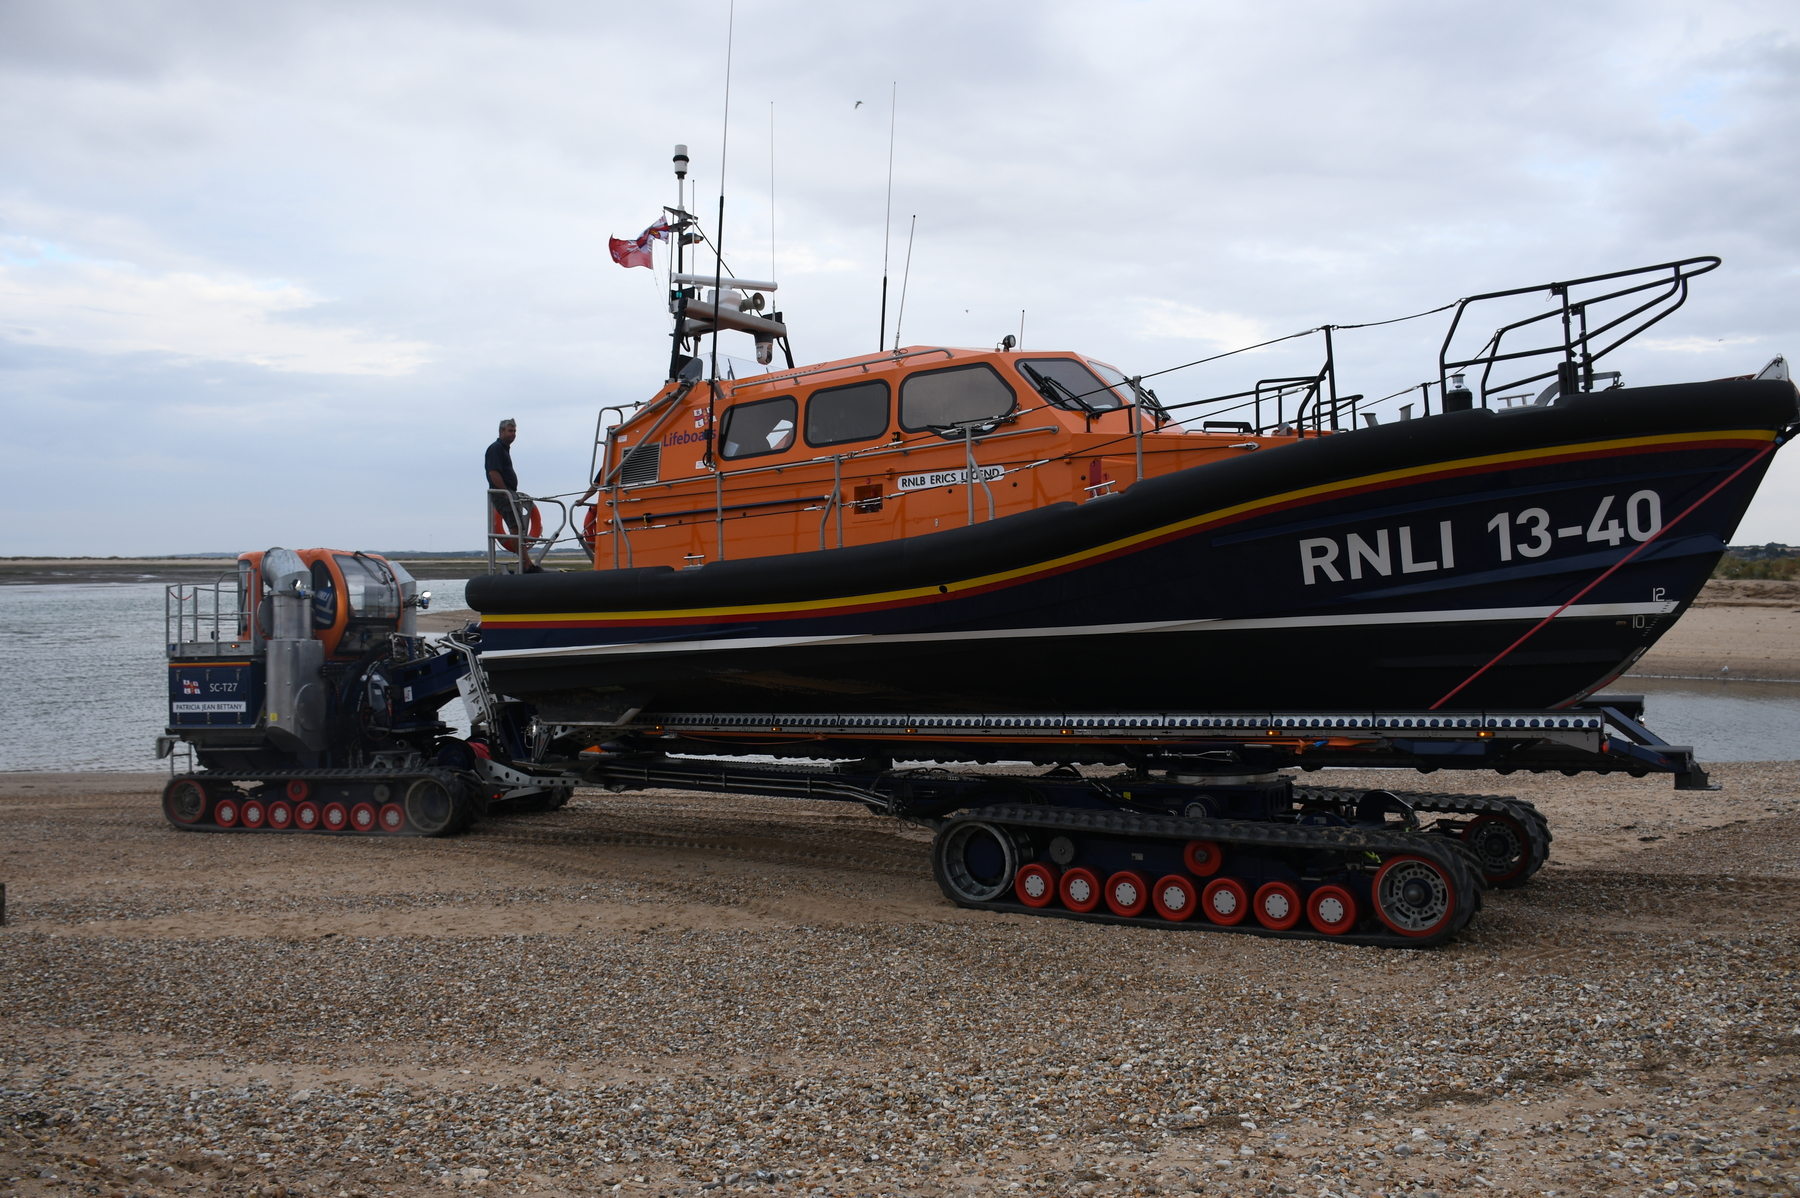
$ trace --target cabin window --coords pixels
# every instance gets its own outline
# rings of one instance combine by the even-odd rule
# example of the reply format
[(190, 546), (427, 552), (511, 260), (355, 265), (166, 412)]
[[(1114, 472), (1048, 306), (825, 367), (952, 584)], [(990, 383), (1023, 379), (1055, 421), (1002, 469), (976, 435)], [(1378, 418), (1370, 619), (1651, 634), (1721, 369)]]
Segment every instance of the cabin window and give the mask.
[(401, 598), (397, 579), (380, 563), (368, 558), (338, 554), (334, 556), (344, 581), (344, 592), (338, 604), (347, 608), (347, 623), (334, 651), (340, 656), (366, 652), (385, 643), (401, 613)]
[(1066, 358), (1044, 358), (1017, 361), (1021, 375), (1050, 403), (1059, 408), (1077, 411), (1106, 411), (1123, 407), (1122, 397), (1079, 361)]
[(805, 438), (809, 446), (819, 447), (878, 438), (886, 432), (889, 419), (889, 389), (886, 381), (873, 381), (817, 391), (807, 400)]
[(720, 438), (722, 456), (727, 459), (738, 459), (779, 452), (793, 446), (798, 412), (796, 400), (791, 395), (735, 405), (728, 410), (723, 420)]
[(1016, 403), (1013, 391), (992, 368), (983, 363), (913, 374), (901, 385), (900, 418), (902, 428), (909, 432), (973, 422), (997, 420), (1010, 412)]
[(398, 619), (401, 610), (399, 588), (392, 574), (379, 563), (370, 559), (339, 554), (335, 560), (343, 576), (345, 593), (341, 600), (348, 603), (349, 619)]
[(315, 631), (329, 630), (335, 624), (338, 607), (338, 601), (335, 584), (328, 565), (323, 561), (315, 561), (310, 567), (313, 589), (312, 616), (312, 626)]

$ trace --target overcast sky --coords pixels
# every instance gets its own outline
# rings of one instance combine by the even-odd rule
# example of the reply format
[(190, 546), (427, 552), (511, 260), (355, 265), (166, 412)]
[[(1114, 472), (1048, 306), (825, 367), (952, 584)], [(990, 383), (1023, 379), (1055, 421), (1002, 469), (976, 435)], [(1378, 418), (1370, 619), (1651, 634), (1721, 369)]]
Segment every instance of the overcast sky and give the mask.
[[(675, 199), (671, 146), (688, 142), (709, 232), (720, 185), (727, 2), (640, 4), (0, 0), (0, 396), (11, 431), (3, 554), (148, 554), (324, 544), (371, 549), (478, 549), (481, 452), (502, 415), (518, 418), (521, 486), (541, 495), (582, 487), (599, 407), (645, 399), (666, 373), (667, 321), (657, 278), (610, 262), (607, 236), (633, 236)], [(1397, 317), (1474, 293), (1708, 253), (1725, 258), (1679, 313), (1616, 357), (1628, 385), (1746, 374), (1800, 348), (1799, 44), (1790, 3), (904, 3), (880, 6), (747, 0), (737, 7), (723, 233), (727, 262), (743, 276), (778, 278), (798, 357), (817, 361), (877, 347), (889, 117), (895, 115), (891, 323), (913, 214), (918, 216), (902, 335), (909, 344), (992, 345), (1024, 319), (1027, 347), (1079, 349), (1141, 373), (1309, 326)], [(1341, 389), (1379, 397), (1434, 376), (1445, 316), (1337, 338)], [(1198, 398), (1319, 365), (1316, 339), (1159, 379), (1165, 401)], [(1737, 540), (1800, 543), (1800, 450), (1784, 450)]]

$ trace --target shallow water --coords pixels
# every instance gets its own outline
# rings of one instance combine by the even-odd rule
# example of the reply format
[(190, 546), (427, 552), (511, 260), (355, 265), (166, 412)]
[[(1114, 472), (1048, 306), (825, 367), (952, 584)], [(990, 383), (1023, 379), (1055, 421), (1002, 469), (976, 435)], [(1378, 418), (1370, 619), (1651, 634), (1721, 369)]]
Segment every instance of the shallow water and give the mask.
[[(155, 759), (154, 744), (167, 722), (167, 695), (163, 582), (161, 583), (0, 585), (0, 770), (152, 771), (167, 767)], [(433, 592), (432, 610), (462, 607), (464, 580), (431, 580), (420, 585)], [(443, 714), (453, 723), (461, 722), (460, 704), (452, 703)]]
[(148, 770), (156, 768), (153, 743), (168, 717), (162, 583), (20, 585), (0, 588), (0, 764), (5, 770)]
[[(167, 767), (154, 759), (154, 742), (166, 723), (163, 583), (0, 585), (0, 770), (68, 770), (147, 771)], [(1610, 691), (1646, 695), (1646, 724), (1669, 743), (1693, 745), (1702, 762), (1800, 759), (1800, 684), (1623, 678)], [(462, 608), (465, 580), (421, 580), (421, 589), (433, 591), (432, 611)], [(460, 705), (453, 702), (442, 711), (446, 721), (465, 727)]]
[(1620, 679), (1607, 693), (1639, 693), (1646, 698), (1646, 726), (1669, 743), (1693, 745), (1701, 761), (1759, 761), (1800, 759), (1800, 683), (1627, 678)]

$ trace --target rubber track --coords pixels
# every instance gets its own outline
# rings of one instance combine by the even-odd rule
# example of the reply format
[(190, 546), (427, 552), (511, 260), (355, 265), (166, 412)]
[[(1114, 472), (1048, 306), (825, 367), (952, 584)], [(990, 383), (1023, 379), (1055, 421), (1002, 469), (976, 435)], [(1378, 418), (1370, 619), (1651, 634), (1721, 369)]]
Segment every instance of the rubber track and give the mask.
[[(1525, 886), (1547, 861), (1553, 839), (1548, 820), (1531, 802), (1511, 796), (1388, 790), (1416, 810), (1436, 813), (1478, 815), (1488, 814), (1509, 816), (1520, 824), (1528, 840), (1529, 859), (1526, 869), (1505, 882), (1488, 880), (1486, 884), (1497, 889), (1513, 889)], [(1370, 788), (1328, 788), (1295, 786), (1294, 793), (1298, 801), (1354, 802), (1368, 792)]]
[[(1431, 859), (1447, 872), (1458, 896), (1458, 909), (1447, 928), (1429, 937), (1409, 937), (1390, 932), (1328, 935), (1309, 929), (1274, 931), (1248, 919), (1237, 925), (1217, 925), (1202, 917), (1176, 923), (1156, 917), (1123, 917), (1101, 912), (1080, 913), (1063, 908), (1032, 908), (1016, 901), (972, 902), (952, 898), (960, 906), (1037, 916), (1042, 915), (1098, 923), (1125, 924), (1169, 930), (1203, 930), (1290, 939), (1401, 948), (1426, 948), (1442, 943), (1464, 928), (1482, 904), (1485, 882), (1456, 842), (1417, 833), (1398, 833), (1325, 826), (1300, 826), (1026, 806), (995, 806), (955, 816), (945, 824), (944, 832), (957, 823), (974, 822), (1174, 840), (1202, 839), (1231, 844), (1281, 849), (1416, 855)], [(938, 871), (935, 841), (932, 866)]]
[[(453, 771), (441, 769), (423, 769), (404, 771), (343, 768), (270, 772), (219, 772), (209, 771), (174, 776), (164, 788), (180, 780), (195, 780), (204, 785), (213, 782), (230, 783), (245, 782), (279, 786), (290, 780), (318, 782), (378, 781), (382, 780), (407, 781), (429, 778), (437, 780), (453, 793), (465, 781)], [(214, 824), (183, 824), (167, 818), (165, 812), (165, 822), (175, 829), (186, 832), (249, 834), (356, 836), (386, 836), (381, 831), (359, 832), (349, 829), (332, 833), (325, 829), (225, 827)], [(480, 818), (472, 812), (468, 818), (455, 822), (437, 836), (456, 835)]]

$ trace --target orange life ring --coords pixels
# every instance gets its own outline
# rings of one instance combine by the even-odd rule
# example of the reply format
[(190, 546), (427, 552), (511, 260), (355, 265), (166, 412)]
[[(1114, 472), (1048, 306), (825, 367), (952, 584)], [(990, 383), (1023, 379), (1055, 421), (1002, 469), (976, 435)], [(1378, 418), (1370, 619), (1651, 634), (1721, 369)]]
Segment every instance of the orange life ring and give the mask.
[[(542, 534), (542, 518), (539, 510), (534, 503), (530, 508), (527, 523), (527, 540), (541, 539)], [(505, 524), (498, 510), (493, 509), (490, 503), (491, 521), (491, 531), (497, 534), (507, 532)], [(506, 552), (516, 554), (519, 550), (516, 540), (511, 537), (503, 537), (498, 543)]]

